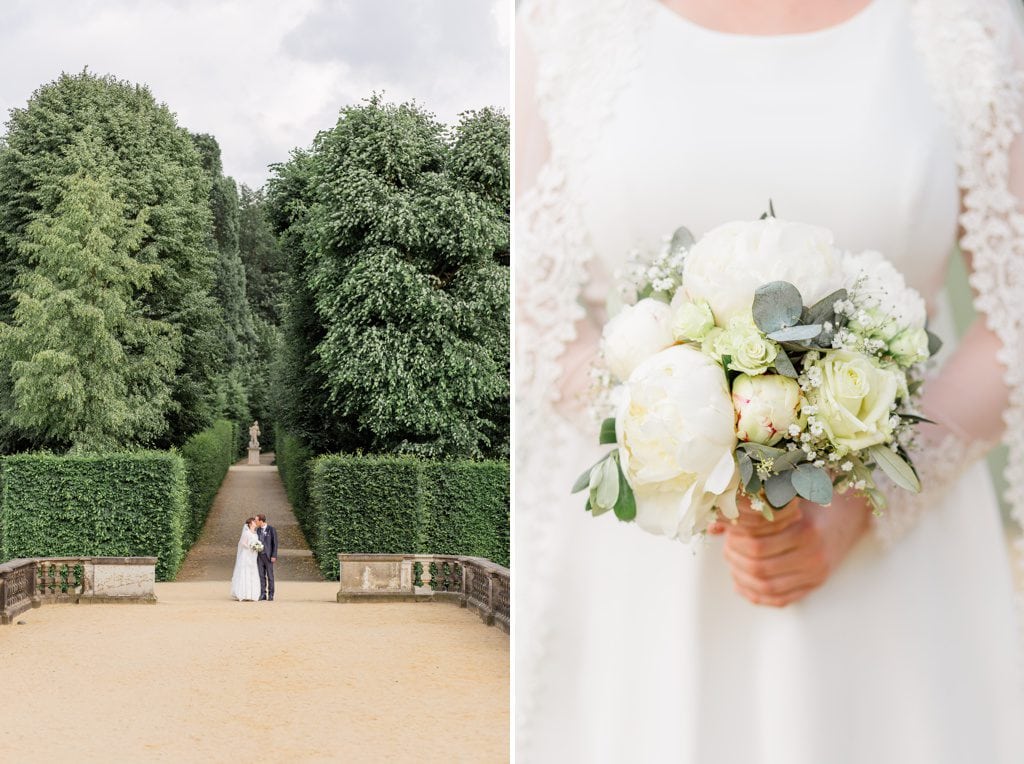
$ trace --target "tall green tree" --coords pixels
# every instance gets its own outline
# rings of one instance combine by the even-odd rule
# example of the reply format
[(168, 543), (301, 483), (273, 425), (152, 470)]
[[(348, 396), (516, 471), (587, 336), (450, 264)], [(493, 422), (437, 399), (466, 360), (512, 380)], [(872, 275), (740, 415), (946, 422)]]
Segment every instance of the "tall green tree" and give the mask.
[(24, 108), (12, 110), (0, 151), (0, 319), (11, 319), (18, 304), (13, 295), (22, 275), (33, 267), (22, 245), (34, 220), (54, 215), (64, 193), (56, 179), (75, 175), (82, 168), (83, 157), (72, 149), (86, 137), (92, 146), (88, 161), (102, 167), (110, 196), (123, 207), (125, 219), (134, 219), (145, 210), (147, 222), (136, 248), (135, 261), (152, 269), (151, 277), (137, 288), (135, 297), (147, 317), (171, 325), (181, 338), (173, 374), (167, 374), (173, 392), (165, 410), (166, 432), (154, 445), (177, 443), (212, 421), (216, 399), (215, 381), (223, 369), (217, 341), (217, 305), (211, 296), (217, 250), (211, 246), (210, 180), (188, 132), (179, 126), (169, 108), (156, 102), (147, 87), (85, 72), (64, 76), (37, 89)]
[(284, 254), (272, 228), (268, 214), (266, 197), (262, 189), (253, 190), (242, 184), (239, 193), (239, 252), (245, 267), (247, 296), (254, 315), (275, 326), (280, 325), (282, 320), (281, 307), (285, 298), (284, 292), (287, 278)]
[(108, 178), (90, 176), (83, 170), (56, 183), (58, 198), (54, 211), (41, 213), (28, 225), (17, 249), (28, 265), (15, 279), (13, 321), (0, 326), (0, 356), (10, 365), (13, 405), (7, 412), (7, 424), (34, 444), (83, 451), (102, 451), (147, 442), (162, 434), (167, 425), (163, 415), (171, 400), (170, 380), (179, 358), (179, 335), (171, 324), (149, 317), (133, 296), (150, 285), (159, 267), (135, 259), (147, 228), (145, 212), (126, 219), (124, 205), (114, 199)]
[[(322, 419), (333, 419), (339, 438), (334, 447), (419, 453), (430, 457), (507, 455), (508, 411), (508, 272), (499, 255), (508, 250), (508, 196), (500, 184), (508, 175), (508, 118), (491, 111), (466, 116), (453, 135), (431, 115), (414, 104), (390, 105), (375, 97), (362, 106), (344, 109), (336, 127), (319, 135), (310, 154), (298, 154), (270, 184), (276, 219), (283, 222), (291, 278), (286, 341), (306, 355), (295, 359), (309, 384), (321, 387), (325, 397), (304, 399), (299, 406), (323, 403)], [(316, 418), (308, 415), (297, 417), (305, 427)]]

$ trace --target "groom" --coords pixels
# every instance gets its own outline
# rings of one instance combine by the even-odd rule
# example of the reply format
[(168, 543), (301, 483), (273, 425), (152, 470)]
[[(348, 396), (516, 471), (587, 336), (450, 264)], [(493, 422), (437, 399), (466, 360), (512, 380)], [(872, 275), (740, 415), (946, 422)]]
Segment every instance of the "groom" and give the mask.
[(263, 546), (263, 550), (259, 552), (257, 558), (261, 590), (260, 600), (274, 601), (274, 564), (277, 556), (278, 546), (276, 530), (268, 524), (265, 514), (258, 514), (257, 519), (257, 536)]

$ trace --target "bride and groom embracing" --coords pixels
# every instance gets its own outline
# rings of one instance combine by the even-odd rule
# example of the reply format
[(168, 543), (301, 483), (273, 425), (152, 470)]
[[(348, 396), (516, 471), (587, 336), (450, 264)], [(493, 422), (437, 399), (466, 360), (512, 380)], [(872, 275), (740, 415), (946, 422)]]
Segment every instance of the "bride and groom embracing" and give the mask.
[(265, 514), (259, 514), (246, 520), (237, 546), (236, 561), (231, 583), (231, 596), (238, 601), (274, 600), (274, 566), (276, 562), (278, 547), (276, 530), (268, 524)]

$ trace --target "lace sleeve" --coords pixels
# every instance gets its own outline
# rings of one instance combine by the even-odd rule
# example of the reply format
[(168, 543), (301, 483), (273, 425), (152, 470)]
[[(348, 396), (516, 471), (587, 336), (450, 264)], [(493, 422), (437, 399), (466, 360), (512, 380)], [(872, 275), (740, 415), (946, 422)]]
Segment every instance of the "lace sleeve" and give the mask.
[(1024, 520), (1024, 452), (1018, 435), (1024, 430), (1024, 216), (1020, 199), (1024, 196), (1024, 140), (1021, 133), (1024, 110), (1024, 34), (1011, 6), (1004, 0), (920, 2), (915, 3), (915, 32), (937, 96), (953, 125), (958, 149), (958, 167), (962, 201), (960, 246), (968, 260), (979, 318), (942, 372), (926, 389), (926, 412), (943, 426), (922, 429), (922, 447), (912, 456), (925, 489), (918, 496), (891, 490), (891, 507), (875, 523), (876, 534), (888, 543), (900, 537), (943, 493), (1005, 433), (1009, 453), (1007, 497), (1018, 522)]

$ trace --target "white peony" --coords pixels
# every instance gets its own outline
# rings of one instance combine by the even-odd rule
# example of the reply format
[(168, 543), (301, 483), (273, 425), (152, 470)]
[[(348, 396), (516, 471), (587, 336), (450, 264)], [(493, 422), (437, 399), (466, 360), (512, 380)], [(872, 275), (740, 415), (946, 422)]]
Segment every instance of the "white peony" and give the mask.
[(866, 251), (859, 254), (846, 256), (843, 260), (844, 281), (856, 306), (867, 314), (869, 326), (860, 327), (888, 341), (907, 328), (924, 328), (927, 317), (925, 301), (916, 290), (907, 286), (901, 272), (879, 252)]
[(773, 281), (788, 281), (799, 290), (805, 305), (809, 306), (843, 286), (844, 278), (840, 257), (833, 246), (833, 234), (825, 228), (771, 218), (756, 221), (726, 223), (706, 233), (687, 255), (684, 267), (683, 286), (691, 302), (705, 301), (710, 305), (717, 325), (724, 328), (737, 316), (749, 316), (756, 288)]
[(740, 480), (733, 458), (735, 417), (728, 384), (722, 367), (693, 346), (679, 345), (660, 352), (637, 366), (626, 384), (615, 422), (622, 469), (635, 494), (637, 507), (636, 523), (651, 533), (688, 540), (693, 534), (703, 532), (715, 516), (715, 504), (727, 518), (738, 516), (735, 495)]
[(736, 430), (738, 439), (773, 446), (785, 437), (790, 426), (797, 422), (800, 403), (800, 389), (796, 380), (776, 374), (753, 376), (741, 373), (733, 382), (732, 397), (737, 416)]
[(625, 307), (607, 323), (603, 331), (602, 352), (609, 371), (620, 381), (625, 381), (641, 362), (674, 344), (671, 309), (667, 304), (651, 298), (645, 298), (635, 305)]

